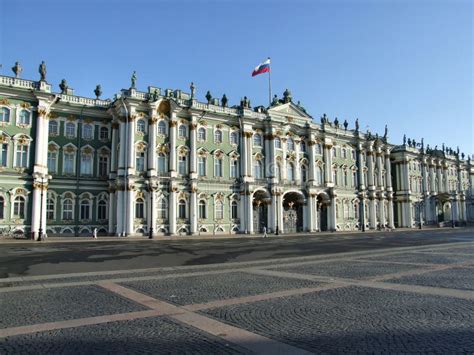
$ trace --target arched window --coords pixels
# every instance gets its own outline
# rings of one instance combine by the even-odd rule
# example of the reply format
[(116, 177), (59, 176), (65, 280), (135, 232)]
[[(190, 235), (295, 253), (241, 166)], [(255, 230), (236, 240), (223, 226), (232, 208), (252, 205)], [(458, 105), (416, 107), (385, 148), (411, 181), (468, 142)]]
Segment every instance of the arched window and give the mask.
[(305, 141), (302, 140), (300, 144), (301, 153), (302, 152), (306, 152), (306, 145)]
[(316, 154), (322, 154), (322, 147), (320, 143), (317, 143), (316, 146)]
[(166, 173), (167, 169), (166, 162), (166, 155), (163, 153), (159, 153), (157, 158), (158, 160), (157, 165), (158, 173), (161, 174)]
[(318, 185), (322, 185), (323, 181), (323, 169), (318, 165), (315, 170), (316, 170), (315, 172), (316, 184)]
[(216, 200), (215, 203), (215, 219), (220, 220), (224, 218), (224, 214), (223, 203), (221, 200)]
[(162, 198), (158, 201), (158, 218), (161, 219), (167, 219), (167, 211), (168, 211), (166, 199)]
[(337, 157), (337, 151), (336, 147), (333, 147), (332, 150), (332, 157)]
[(333, 180), (334, 184), (338, 185), (338, 172), (337, 168), (333, 168)]
[(82, 200), (80, 204), (80, 219), (83, 220), (90, 220), (91, 218), (91, 211), (90, 200), (86, 199), (84, 200)]
[(345, 169), (343, 174), (344, 178), (344, 186), (349, 186), (349, 184), (348, 171), (346, 170)]
[(183, 219), (187, 218), (186, 217), (186, 201), (184, 199), (180, 199), (182, 200), (179, 200), (178, 209), (178, 218)]
[(0, 219), (4, 219), (5, 213), (4, 214), (5, 208), (5, 200), (3, 196), (0, 196)]
[(217, 143), (222, 143), (222, 131), (220, 130), (216, 130), (214, 133), (214, 142)]
[(259, 160), (255, 160), (254, 163), (254, 177), (257, 179), (262, 179), (263, 177), (263, 165), (261, 161)]
[(280, 149), (281, 149), (282, 145), (281, 147), (281, 139), (279, 137), (275, 137), (274, 142), (275, 140), (275, 148)]
[(73, 218), (73, 202), (71, 199), (67, 198), (68, 199), (64, 199), (63, 204), (63, 210), (62, 219), (65, 220), (72, 220)]
[(49, 121), (49, 135), (54, 136), (58, 135), (58, 122), (54, 120), (50, 120), (52, 121)]
[(93, 139), (93, 126), (90, 124), (86, 124), (83, 126), (82, 133), (83, 139), (89, 140)]
[(230, 136), (230, 140), (231, 144), (236, 145), (238, 145), (238, 133), (236, 132), (231, 132)]
[(100, 200), (98, 203), (98, 219), (101, 220), (106, 220), (107, 218), (107, 204), (105, 200)]
[(261, 147), (262, 145), (262, 136), (260, 134), (256, 133), (255, 135), (254, 133), (254, 146), (256, 146)]
[(202, 156), (201, 155), (198, 159), (198, 175), (201, 176), (205, 176), (206, 174), (206, 157)]
[(207, 209), (206, 202), (204, 200), (200, 200), (199, 203), (199, 219), (206, 219), (207, 217)]
[(0, 122), (4, 122), (6, 123), (10, 121), (10, 110), (8, 108), (4, 107), (3, 107), (1, 108), (0, 109)]
[(206, 129), (203, 127), (202, 127), (198, 129), (198, 140), (201, 141), (206, 141)]
[(187, 136), (187, 129), (185, 125), (180, 125), (179, 127), (178, 134), (179, 138), (185, 139)]
[(14, 201), (13, 217), (15, 218), (24, 219), (25, 217), (25, 198), (22, 196), (17, 196)]
[(67, 122), (65, 125), (65, 134), (67, 138), (74, 138), (76, 134), (75, 133), (75, 124), (71, 122)]
[(354, 207), (354, 217), (355, 219), (359, 219), (359, 204), (358, 202), (354, 202), (353, 209)]
[(347, 152), (345, 148), (342, 148), (341, 152), (342, 154), (342, 156), (345, 160), (347, 157)]
[(287, 180), (290, 181), (294, 181), (294, 167), (293, 163), (288, 163), (287, 166)]
[(289, 137), (287, 140), (287, 150), (290, 151), (294, 151), (295, 148), (293, 139)]
[(145, 121), (141, 119), (137, 120), (137, 125), (136, 129), (138, 133), (145, 133)]
[(301, 180), (302, 182), (306, 182), (307, 180), (307, 169), (306, 165), (302, 164), (304, 165), (301, 165)]
[(238, 217), (238, 206), (237, 201), (232, 201), (231, 204), (231, 218), (233, 219), (237, 219)]
[(214, 160), (214, 176), (218, 177), (222, 177), (223, 175), (223, 162), (222, 158), (219, 158), (215, 157)]
[(101, 127), (100, 130), (100, 139), (103, 140), (107, 140), (109, 137), (109, 129), (106, 127)]
[(20, 111), (19, 116), (19, 124), (28, 125), (30, 124), (30, 112), (24, 109)]
[(139, 219), (143, 219), (145, 214), (144, 207), (144, 201), (142, 198), (138, 198), (136, 201), (135, 208), (135, 218)]
[(343, 204), (343, 217), (344, 219), (348, 219), (349, 217), (349, 201), (344, 201)]
[(356, 160), (356, 151), (355, 150), (351, 150), (352, 160)]
[(46, 219), (49, 220), (54, 220), (55, 218), (55, 203), (53, 198), (49, 198), (47, 199), (46, 210)]
[(158, 134), (162, 135), (166, 135), (166, 125), (165, 121), (161, 120), (160, 122), (159, 120), (158, 127)]
[(358, 186), (357, 176), (357, 173), (358, 172), (354, 171), (352, 173), (352, 179), (353, 185), (351, 186), (356, 187)]

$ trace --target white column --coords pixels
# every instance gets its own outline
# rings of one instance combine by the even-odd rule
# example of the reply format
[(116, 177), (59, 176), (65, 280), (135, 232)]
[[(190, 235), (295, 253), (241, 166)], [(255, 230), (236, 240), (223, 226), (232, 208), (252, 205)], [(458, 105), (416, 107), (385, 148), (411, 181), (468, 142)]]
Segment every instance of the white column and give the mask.
[(112, 141), (111, 156), (110, 169), (111, 173), (116, 173), (117, 171), (117, 156), (118, 136), (118, 132), (119, 124), (114, 122), (113, 124), (112, 122)]
[(332, 166), (332, 158), (331, 149), (332, 145), (324, 144), (324, 149), (325, 177), (325, 183), (336, 183), (333, 181)]
[(273, 232), (275, 232), (277, 227), (278, 222), (277, 209), (277, 196), (273, 190), (271, 197), (271, 202), (270, 209), (268, 213), (271, 219), (270, 218), (270, 223), (269, 225)]
[(358, 176), (359, 184), (358, 189), (362, 189), (366, 187), (368, 182), (364, 181), (364, 171), (363, 171), (365, 166), (363, 156), (363, 149), (361, 143), (360, 145), (359, 143), (357, 152), (358, 156)]
[(376, 222), (375, 203), (375, 199), (372, 197), (370, 197), (369, 200), (369, 224), (371, 229), (377, 228), (376, 227)]
[(128, 160), (127, 173), (128, 175), (133, 174), (134, 174), (135, 166), (135, 138), (134, 140), (135, 134), (135, 119), (130, 118), (128, 125), (127, 149), (128, 156), (127, 159)]
[(315, 179), (315, 145), (314, 136), (315, 135), (311, 134), (308, 144), (309, 152), (308, 150), (309, 166), (309, 173), (308, 180), (310, 181), (314, 181)]
[(294, 177), (296, 182), (300, 183), (301, 179), (300, 162), (299, 163), (300, 155), (300, 142), (299, 140), (295, 140), (295, 153), (296, 157), (295, 162), (295, 172)]
[(172, 117), (170, 122), (169, 123), (169, 139), (170, 145), (169, 164), (169, 168), (171, 176), (172, 177), (176, 177), (177, 175), (177, 171), (176, 166), (177, 162), (176, 149), (177, 124), (176, 115), (175, 113), (172, 113)]
[(134, 233), (134, 228), (135, 206), (135, 193), (134, 191), (129, 189), (126, 193), (127, 197), (127, 201), (126, 199), (127, 204), (126, 209), (127, 209), (126, 214), (126, 231), (127, 235)]
[(169, 198), (169, 233), (170, 235), (174, 235), (176, 234), (177, 224), (177, 191), (175, 187), (171, 187), (170, 189)]
[(445, 167), (443, 167), (443, 187), (445, 192), (449, 192), (448, 179), (448, 169)]
[(117, 224), (115, 221), (116, 221), (115, 216), (116, 218), (116, 191), (114, 190), (109, 192), (109, 198), (108, 203), (109, 201), (108, 212), (108, 234), (112, 235), (116, 233), (115, 229)]
[(329, 207), (329, 223), (328, 225), (330, 229), (331, 230), (335, 231), (337, 226), (336, 211), (337, 206), (336, 203), (336, 196), (335, 196), (331, 198), (331, 203)]
[(281, 171), (280, 170), (282, 180), (286, 180), (287, 178), (287, 142), (285, 137), (283, 140), (282, 138), (282, 146), (283, 154), (282, 158)]
[(241, 166), (240, 171), (242, 176), (244, 177), (249, 176), (248, 169), (247, 171), (248, 163), (247, 165), (248, 154), (247, 152), (248, 148), (246, 143), (247, 141), (246, 132), (242, 131), (240, 136), (241, 144), (240, 143), (241, 151), (240, 155), (241, 157)]
[(315, 225), (316, 217), (315, 194), (311, 193), (310, 193), (308, 198), (307, 205), (307, 230), (310, 232), (314, 232), (316, 228)]
[(149, 125), (148, 138), (149, 142), (148, 149), (148, 176), (157, 176), (157, 172), (156, 168), (157, 160), (156, 143), (157, 129), (156, 118), (152, 117), (149, 121)]
[(192, 235), (197, 233), (198, 231), (198, 221), (197, 200), (197, 190), (198, 189), (193, 186), (191, 189), (190, 200), (190, 231)]
[(282, 194), (278, 192), (276, 196), (276, 215), (279, 231), (279, 233), (284, 233), (285, 231), (283, 220), (283, 196)]
[(382, 159), (381, 154), (383, 154), (379, 151), (377, 151), (376, 154), (376, 165), (378, 173), (377, 178), (377, 185), (380, 189), (383, 185), (382, 176)]
[(241, 194), (241, 197), (239, 203), (239, 207), (240, 211), (239, 215), (240, 225), (240, 232), (242, 233), (246, 233), (247, 231), (247, 219), (246, 208), (247, 204), (246, 199), (247, 201), (247, 195), (245, 194)]
[(246, 139), (247, 149), (247, 164), (248, 164), (247, 168), (248, 174), (249, 176), (253, 176), (253, 171), (252, 167), (253, 163), (252, 155), (253, 151), (253, 143), (252, 138), (253, 134), (249, 132), (248, 131), (247, 141)]
[(373, 151), (369, 149), (367, 152), (367, 157), (368, 177), (368, 185), (369, 189), (373, 189), (375, 183), (374, 182), (374, 176), (373, 157)]
[(394, 200), (390, 199), (388, 201), (388, 224), (390, 228), (394, 228), (394, 216), (393, 205), (393, 201)]
[(435, 176), (434, 167), (431, 162), (429, 166), (430, 184), (430, 185), (429, 189), (431, 193), (435, 192), (436, 188), (435, 187)]
[(386, 223), (385, 208), (385, 199), (381, 198), (379, 201), (379, 217), (380, 223), (383, 227)]
[(116, 234), (119, 235), (123, 235), (124, 229), (124, 225), (125, 217), (123, 213), (124, 209), (124, 193), (123, 189), (117, 191), (116, 196), (117, 194), (117, 207), (115, 211), (111, 209), (111, 211), (116, 213), (116, 219), (117, 223), (116, 228)]
[(125, 167), (126, 142), (126, 124), (124, 121), (120, 121), (119, 127), (120, 143), (119, 157), (118, 166), (118, 175), (124, 175)]
[(190, 175), (191, 179), (193, 179), (197, 178), (197, 144), (196, 146), (197, 138), (197, 123), (193, 122), (190, 126)]
[(247, 196), (247, 201), (246, 199), (247, 205), (246, 209), (247, 211), (247, 229), (249, 234), (253, 234), (254, 233), (253, 218), (253, 194), (251, 194)]
[(385, 184), (387, 189), (387, 190), (391, 190), (392, 186), (391, 164), (390, 159), (389, 153), (387, 150), (385, 157), (385, 168), (386, 176), (385, 174), (386, 180)]
[(440, 166), (437, 166), (436, 171), (438, 182), (437, 187), (436, 185), (437, 191), (438, 193), (443, 192), (441, 168)]

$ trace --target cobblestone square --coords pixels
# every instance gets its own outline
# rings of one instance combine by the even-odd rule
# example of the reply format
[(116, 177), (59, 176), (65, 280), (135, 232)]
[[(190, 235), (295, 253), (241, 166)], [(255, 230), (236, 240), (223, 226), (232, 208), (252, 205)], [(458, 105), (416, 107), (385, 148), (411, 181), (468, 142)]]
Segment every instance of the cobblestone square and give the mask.
[(451, 264), (458, 263), (466, 261), (472, 261), (474, 256), (474, 255), (462, 255), (457, 254), (462, 252), (458, 250), (451, 252), (445, 252), (443, 249), (442, 252), (434, 253), (426, 252), (406, 253), (393, 255), (389, 255), (378, 257), (365, 257), (360, 260), (373, 260), (387, 262), (415, 263), (426, 264)]

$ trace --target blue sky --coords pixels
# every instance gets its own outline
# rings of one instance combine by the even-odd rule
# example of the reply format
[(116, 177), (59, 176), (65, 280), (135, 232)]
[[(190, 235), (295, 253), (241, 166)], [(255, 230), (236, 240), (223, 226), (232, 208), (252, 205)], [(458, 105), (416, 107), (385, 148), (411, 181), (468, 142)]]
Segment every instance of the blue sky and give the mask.
[(325, 112), (331, 118), (348, 119), (351, 127), (358, 116), (362, 128), (383, 134), (384, 125), (388, 124), (390, 142), (401, 143), (404, 134), (419, 141), (422, 136), (432, 146), (444, 143), (454, 148), (458, 145), (467, 153), (474, 153), (473, 123), (473, 6), (470, 0), (411, 0), (261, 1), (47, 1), (0, 0), (0, 74), (12, 75), (10, 68), (18, 59), (24, 68), (23, 77), (38, 79), (37, 66), (44, 59), (48, 68), (48, 80), (56, 88), (61, 79), (65, 78), (78, 95), (92, 96), (96, 84), (102, 84), (105, 97), (111, 97), (122, 88), (129, 87), (132, 70), (137, 71), (139, 89), (145, 91), (148, 85), (189, 91), (189, 82), (195, 81), (199, 98), (203, 101), (207, 89), (218, 98), (225, 92), (232, 106), (246, 94), (254, 105), (268, 104), (267, 75), (250, 77), (251, 70), (268, 56), (272, 57), (272, 83), (274, 93), (281, 95), (285, 88), (291, 89), (295, 100), (299, 100), (316, 120)]

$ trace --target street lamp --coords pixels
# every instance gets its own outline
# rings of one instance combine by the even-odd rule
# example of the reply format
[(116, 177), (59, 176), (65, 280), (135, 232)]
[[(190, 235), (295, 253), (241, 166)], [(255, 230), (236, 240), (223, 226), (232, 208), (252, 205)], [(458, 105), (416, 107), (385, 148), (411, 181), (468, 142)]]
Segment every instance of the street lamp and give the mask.
[(50, 175), (44, 176), (46, 175), (40, 175), (41, 188), (40, 199), (40, 218), (39, 233), (37, 241), (42, 241), (43, 229), (43, 203), (44, 187), (48, 181), (51, 177)]
[(154, 218), (153, 213), (154, 209), (153, 200), (153, 191), (151, 183), (151, 181), (149, 182), (147, 182), (149, 187), (150, 197), (150, 222), (149, 235), (149, 239), (153, 239), (153, 230)]
[(419, 201), (418, 203), (419, 215), (419, 229), (422, 229), (423, 220), (422, 215), (423, 205), (424, 205), (423, 201)]

